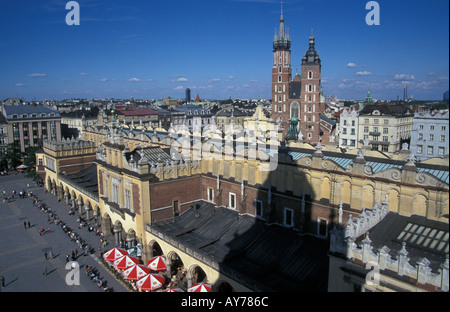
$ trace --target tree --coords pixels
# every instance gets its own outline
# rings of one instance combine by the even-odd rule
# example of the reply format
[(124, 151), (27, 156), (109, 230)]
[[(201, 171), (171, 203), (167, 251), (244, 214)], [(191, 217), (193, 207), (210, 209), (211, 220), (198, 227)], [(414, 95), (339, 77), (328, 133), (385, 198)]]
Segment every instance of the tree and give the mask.
[(12, 169), (22, 164), (22, 155), (19, 144), (17, 142), (13, 142), (13, 143), (8, 144), (4, 154), (0, 162), (2, 164), (7, 166), (4, 167)]
[(30, 146), (25, 149), (24, 158), (24, 162), (23, 162), (27, 167), (27, 172), (36, 166), (36, 152), (39, 148), (35, 146)]

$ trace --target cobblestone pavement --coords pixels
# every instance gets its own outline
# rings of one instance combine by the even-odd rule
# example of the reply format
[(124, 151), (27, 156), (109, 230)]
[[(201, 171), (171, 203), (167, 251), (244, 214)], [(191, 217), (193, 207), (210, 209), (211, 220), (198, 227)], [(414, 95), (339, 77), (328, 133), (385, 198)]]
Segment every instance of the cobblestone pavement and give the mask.
[[(96, 283), (89, 279), (85, 272), (86, 265), (96, 268), (99, 272), (101, 277), (114, 292), (127, 292), (128, 290), (103, 267), (98, 257), (98, 250), (101, 246), (99, 237), (85, 228), (79, 229), (77, 221), (78, 215), (68, 215), (69, 206), (62, 202), (58, 202), (55, 196), (49, 193), (44, 193), (44, 188), (34, 185), (30, 179), (23, 174), (16, 175), (0, 176), (0, 195), (5, 191), (8, 195), (15, 189), (16, 195), (14, 201), (3, 203), (3, 196), (0, 202), (0, 276), (4, 276), (5, 287), (0, 287), (0, 291), (7, 292), (105, 292), (102, 288), (97, 287)], [(18, 195), (22, 190), (31, 191), (57, 214), (58, 218), (65, 223), (96, 250), (93, 254), (84, 256), (82, 251), (59, 226), (53, 223), (48, 224), (48, 215), (33, 205), (33, 200), (29, 197), (20, 199)], [(80, 285), (67, 285), (66, 276), (72, 271), (66, 268), (66, 254), (70, 254), (78, 248), (78, 257), (76, 261), (80, 264)], [(42, 227), (52, 230), (52, 232), (41, 235), (38, 230)], [(45, 259), (45, 253), (52, 253), (54, 258)], [(24, 222), (30, 222), (31, 228), (24, 228)], [(107, 250), (113, 247), (111, 243), (102, 249)], [(47, 275), (42, 274), (47, 270)]]

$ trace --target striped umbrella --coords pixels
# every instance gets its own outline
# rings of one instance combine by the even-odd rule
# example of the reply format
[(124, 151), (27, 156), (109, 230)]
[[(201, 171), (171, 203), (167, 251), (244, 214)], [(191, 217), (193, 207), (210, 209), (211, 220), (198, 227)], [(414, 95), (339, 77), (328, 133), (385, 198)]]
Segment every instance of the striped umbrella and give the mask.
[(146, 267), (143, 265), (138, 264), (134, 264), (128, 268), (122, 273), (125, 278), (129, 280), (136, 280), (136, 281), (143, 277), (147, 274), (150, 273), (150, 269)]
[(137, 281), (136, 285), (139, 289), (144, 290), (151, 290), (149, 291), (155, 290), (162, 287), (165, 281), (164, 277), (158, 274), (148, 274), (143, 277)]
[(117, 248), (113, 248), (103, 254), (103, 258), (107, 261), (114, 261), (123, 256), (128, 255), (128, 252), (125, 250)]
[(114, 267), (116, 267), (118, 269), (125, 269), (129, 268), (129, 267), (139, 263), (139, 259), (137, 258), (126, 255), (124, 256), (119, 258), (114, 261)]
[(170, 288), (163, 290), (163, 292), (184, 292), (182, 289), (178, 288)]
[(198, 283), (193, 285), (186, 290), (189, 292), (211, 292), (211, 285), (206, 283)]
[(165, 258), (162, 256), (158, 256), (151, 258), (147, 263), (148, 267), (152, 270), (156, 271), (160, 271), (167, 270), (167, 267), (165, 262)]

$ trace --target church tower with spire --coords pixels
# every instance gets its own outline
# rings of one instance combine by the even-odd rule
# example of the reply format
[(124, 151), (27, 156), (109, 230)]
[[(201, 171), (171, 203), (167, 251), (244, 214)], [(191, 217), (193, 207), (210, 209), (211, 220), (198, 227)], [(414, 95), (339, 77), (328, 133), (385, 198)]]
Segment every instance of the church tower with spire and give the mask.
[(321, 102), (321, 62), (318, 53), (315, 49), (315, 38), (312, 33), (309, 39), (309, 48), (305, 55), (302, 59), (301, 72), (302, 98), (301, 96), (302, 107), (301, 126), (300, 128), (304, 136), (305, 140), (309, 141), (313, 143), (318, 143), (320, 138), (320, 114), (325, 110), (324, 103)]
[(279, 30), (275, 29), (275, 34), (273, 42), (273, 56), (272, 79), (272, 117), (275, 121), (279, 121), (282, 127), (286, 129), (289, 121), (289, 102), (291, 75), (291, 52), (290, 50), (291, 42), (288, 31), (285, 28), (283, 14), (283, 3), (281, 3), (281, 16), (279, 22), (280, 23)]
[[(292, 80), (291, 61), (291, 40), (287, 30), (285, 28), (285, 21), (283, 15), (283, 3), (281, 3), (281, 16), (279, 21), (280, 25), (279, 30), (275, 30), (275, 36), (273, 42), (272, 92), (272, 119), (279, 124), (282, 135), (282, 139), (293, 140), (300, 138), (304, 141), (315, 145), (322, 140), (322, 144), (327, 142), (333, 126), (328, 118), (322, 118), (325, 107), (322, 94), (321, 83), (321, 60), (318, 53), (315, 48), (315, 38), (312, 32), (309, 38), (309, 48), (304, 56), (301, 60), (301, 75), (297, 73)], [(291, 134), (287, 136), (288, 132)]]

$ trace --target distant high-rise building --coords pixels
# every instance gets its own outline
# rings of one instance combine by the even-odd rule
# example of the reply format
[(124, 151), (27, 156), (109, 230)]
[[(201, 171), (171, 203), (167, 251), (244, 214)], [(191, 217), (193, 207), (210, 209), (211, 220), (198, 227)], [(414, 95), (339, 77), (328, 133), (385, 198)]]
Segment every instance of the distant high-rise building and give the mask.
[(191, 93), (189, 88), (187, 88), (186, 91), (186, 102), (190, 102), (191, 100)]
[(449, 102), (449, 91), (448, 89), (445, 93), (444, 91), (443, 97), (443, 101), (445, 102)]

